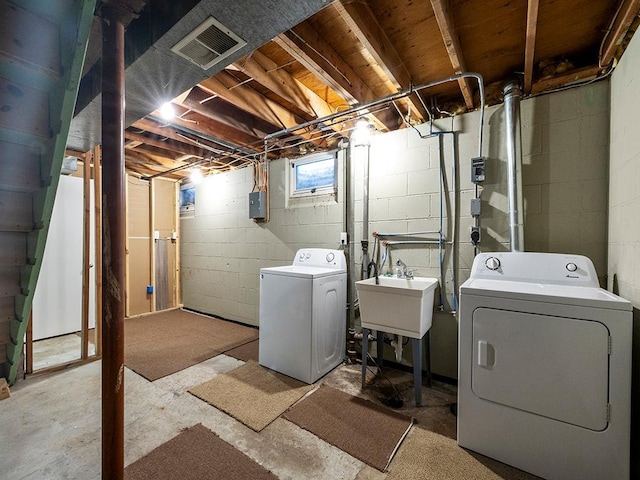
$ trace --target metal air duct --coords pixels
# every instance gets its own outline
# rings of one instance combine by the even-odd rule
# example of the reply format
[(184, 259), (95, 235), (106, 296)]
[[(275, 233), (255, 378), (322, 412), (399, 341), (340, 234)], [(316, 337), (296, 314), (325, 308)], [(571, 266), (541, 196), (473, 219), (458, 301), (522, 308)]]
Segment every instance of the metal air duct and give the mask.
[(507, 82), (503, 87), (506, 131), (507, 161), (507, 182), (510, 247), (510, 251), (524, 251), (524, 214), (522, 190), (522, 152), (520, 110), (520, 103), (522, 96), (522, 91), (518, 80)]

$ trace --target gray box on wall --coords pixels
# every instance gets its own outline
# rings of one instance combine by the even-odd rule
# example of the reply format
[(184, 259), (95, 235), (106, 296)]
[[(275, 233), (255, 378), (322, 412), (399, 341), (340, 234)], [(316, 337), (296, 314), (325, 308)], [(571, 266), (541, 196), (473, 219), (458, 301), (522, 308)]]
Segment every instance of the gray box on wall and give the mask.
[(249, 195), (249, 218), (256, 218), (260, 219), (265, 218), (265, 193), (267, 192), (261, 191), (256, 192), (251, 192)]

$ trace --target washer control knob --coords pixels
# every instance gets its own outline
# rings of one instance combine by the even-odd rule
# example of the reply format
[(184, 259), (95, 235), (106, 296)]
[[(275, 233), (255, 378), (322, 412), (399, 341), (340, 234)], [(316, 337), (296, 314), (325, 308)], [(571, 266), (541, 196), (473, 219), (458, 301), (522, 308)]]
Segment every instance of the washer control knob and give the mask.
[(309, 252), (307, 252), (305, 256), (307, 260), (308, 259), (311, 258), (311, 253)]
[(566, 269), (570, 272), (575, 272), (578, 268), (576, 264), (574, 263), (569, 263), (566, 265)]
[(494, 257), (488, 257), (485, 262), (485, 266), (490, 270), (494, 271), (498, 269), (501, 265), (500, 261), (498, 258)]
[(335, 256), (334, 253), (330, 252), (326, 255), (326, 260), (329, 264), (330, 263), (334, 260)]

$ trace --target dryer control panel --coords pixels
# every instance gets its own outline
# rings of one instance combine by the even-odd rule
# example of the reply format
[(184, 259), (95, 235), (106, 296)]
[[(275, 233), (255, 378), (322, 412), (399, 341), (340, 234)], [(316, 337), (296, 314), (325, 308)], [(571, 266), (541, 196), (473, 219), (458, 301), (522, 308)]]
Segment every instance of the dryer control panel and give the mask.
[(343, 251), (339, 250), (315, 248), (305, 248), (298, 250), (294, 258), (293, 265), (300, 266), (318, 267), (333, 268), (337, 270), (346, 270), (346, 259)]
[(480, 278), (510, 281), (594, 287), (599, 287), (596, 271), (590, 259), (584, 256), (564, 254), (528, 252), (494, 252), (480, 254), (475, 257), (470, 278)]

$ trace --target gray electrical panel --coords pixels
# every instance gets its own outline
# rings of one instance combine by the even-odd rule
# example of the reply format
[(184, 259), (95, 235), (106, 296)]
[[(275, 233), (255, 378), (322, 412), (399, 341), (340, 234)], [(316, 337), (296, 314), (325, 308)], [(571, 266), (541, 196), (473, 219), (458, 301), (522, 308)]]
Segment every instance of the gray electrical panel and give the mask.
[(259, 191), (257, 192), (251, 192), (249, 195), (249, 218), (256, 219), (264, 219), (266, 216), (265, 193), (264, 191)]

